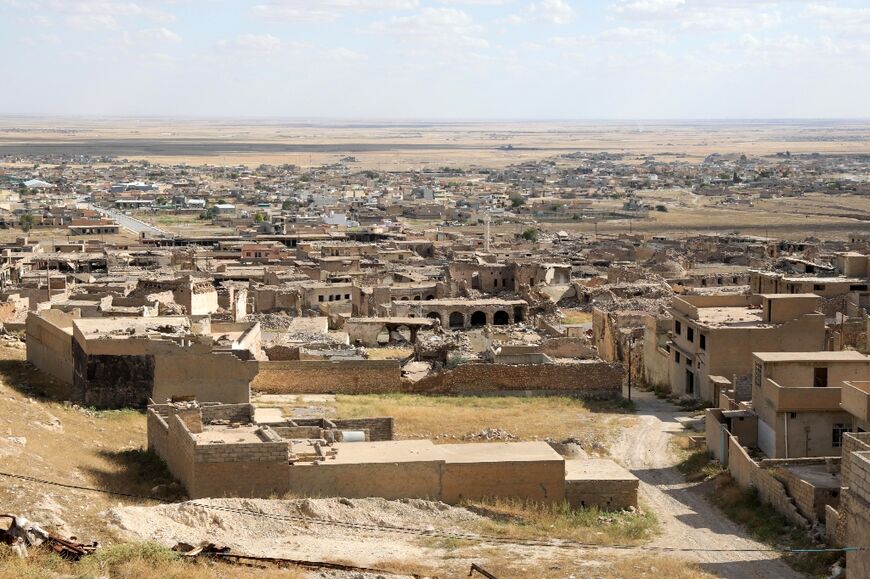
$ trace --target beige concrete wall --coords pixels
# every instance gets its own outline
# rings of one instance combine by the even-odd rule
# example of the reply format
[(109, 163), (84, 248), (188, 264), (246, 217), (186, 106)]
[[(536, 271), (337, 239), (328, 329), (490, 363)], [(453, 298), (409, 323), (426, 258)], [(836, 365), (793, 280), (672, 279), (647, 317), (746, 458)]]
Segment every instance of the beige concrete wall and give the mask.
[(638, 494), (639, 480), (610, 480), (604, 481), (594, 480), (590, 481), (586, 480), (580, 481), (574, 480), (565, 482), (565, 499), (573, 508), (588, 508), (595, 507), (607, 510), (622, 509), (638, 506)]
[(256, 375), (258, 366), (256, 362), (245, 362), (230, 354), (198, 354), (179, 348), (177, 352), (155, 356), (154, 382), (152, 399), (159, 403), (173, 397), (193, 396), (201, 402), (247, 403), (250, 398), (250, 384)]
[(58, 310), (45, 310), (39, 314), (29, 313), (26, 320), (26, 343), (27, 361), (40, 370), (67, 384), (72, 384), (73, 380), (74, 366), (72, 347), (73, 336), (72, 323), (74, 316), (62, 312)]
[(565, 472), (564, 461), (550, 461), (458, 463), (447, 462), (443, 464), (441, 482), (442, 489), (441, 500), (449, 504), (457, 504), (464, 500), (505, 497), (518, 497), (523, 499), (544, 502), (561, 502), (565, 497)]
[(352, 464), (297, 464), (289, 467), (289, 487), (296, 493), (309, 496), (337, 496), (351, 498), (380, 497), (389, 499), (416, 498), (439, 500), (441, 496), (441, 465), (444, 461), (432, 460), (425, 460), (418, 462)]

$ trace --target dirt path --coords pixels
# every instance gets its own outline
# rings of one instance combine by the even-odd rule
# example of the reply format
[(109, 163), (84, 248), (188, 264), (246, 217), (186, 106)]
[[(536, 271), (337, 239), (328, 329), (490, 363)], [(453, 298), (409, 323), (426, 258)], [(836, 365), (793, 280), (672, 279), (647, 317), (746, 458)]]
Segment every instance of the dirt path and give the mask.
[[(662, 533), (652, 544), (656, 546), (719, 549), (743, 549), (768, 548), (763, 544), (752, 540), (740, 526), (732, 522), (705, 498), (697, 483), (686, 483), (683, 476), (672, 466), (677, 462), (670, 448), (671, 433), (682, 430), (679, 419), (688, 416), (669, 403), (658, 399), (650, 392), (632, 392), (639, 418), (637, 425), (625, 430), (619, 441), (611, 450), (611, 455), (640, 479), (640, 493), (645, 504), (654, 510), (660, 521)], [(727, 578), (802, 578), (774, 553), (752, 552), (711, 552), (693, 551), (681, 555), (698, 563), (709, 572)]]

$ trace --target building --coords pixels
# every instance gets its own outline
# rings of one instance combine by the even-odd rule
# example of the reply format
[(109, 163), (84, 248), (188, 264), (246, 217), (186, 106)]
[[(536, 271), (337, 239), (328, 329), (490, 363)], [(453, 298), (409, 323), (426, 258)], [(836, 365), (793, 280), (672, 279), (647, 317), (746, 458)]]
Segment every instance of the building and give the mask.
[(852, 430), (852, 416), (841, 407), (843, 381), (861, 380), (870, 377), (870, 358), (855, 351), (832, 352), (762, 352), (753, 354), (752, 406), (758, 417), (758, 446), (769, 458), (784, 458), (834, 456), (840, 455), (843, 434)]
[(421, 498), (455, 504), (468, 500), (499, 497), (540, 502), (558, 503), (567, 499), (573, 506), (599, 506), (603, 508), (623, 508), (637, 505), (638, 479), (611, 461), (600, 459), (571, 461), (571, 465), (545, 442), (508, 442), (434, 445), (430, 440), (392, 440), (392, 418), (329, 419), (319, 418), (258, 421), (252, 404), (202, 404), (194, 403), (153, 404), (148, 407), (148, 445), (166, 464), (171, 473), (180, 480), (191, 498), (230, 496), (261, 497), (283, 496), (288, 493), (307, 496), (380, 497), (388, 499)]
[(669, 375), (672, 393), (696, 397), (709, 402), (718, 400), (718, 393), (709, 376), (738, 377), (734, 384), (739, 400), (749, 400), (748, 378), (752, 371), (752, 352), (817, 352), (825, 349), (825, 315), (816, 312), (820, 298), (813, 294), (764, 294), (750, 296), (742, 295), (699, 295), (674, 297), (670, 311), (673, 321), (671, 338), (666, 347), (670, 357)]

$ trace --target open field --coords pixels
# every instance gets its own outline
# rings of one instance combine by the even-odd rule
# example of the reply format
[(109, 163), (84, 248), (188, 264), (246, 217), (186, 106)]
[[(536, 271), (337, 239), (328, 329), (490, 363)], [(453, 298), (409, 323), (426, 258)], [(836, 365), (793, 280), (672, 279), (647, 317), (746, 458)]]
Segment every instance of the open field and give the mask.
[(649, 121), (445, 122), (390, 122), (293, 121), (274, 119), (223, 121), (168, 119), (56, 118), (0, 117), (0, 155), (65, 154), (115, 155), (130, 159), (147, 159), (151, 162), (256, 166), (262, 163), (310, 166), (332, 163), (351, 155), (358, 161), (351, 166), (385, 170), (436, 168), (447, 165), (498, 167), (575, 151), (602, 151), (675, 156), (697, 160), (713, 152), (764, 155), (787, 151), (794, 153), (870, 153), (870, 123), (862, 121), (706, 121), (684, 122)]
[[(720, 204), (722, 198), (699, 196), (685, 190), (640, 191), (638, 195), (650, 204), (663, 203), (669, 207), (667, 212), (651, 211), (645, 218), (598, 221), (586, 220), (570, 220), (555, 222), (538, 222), (536, 226), (547, 232), (567, 231), (571, 233), (588, 235), (642, 233), (679, 238), (705, 233), (725, 233), (738, 232), (745, 235), (768, 236), (789, 239), (803, 239), (811, 235), (828, 239), (847, 239), (851, 233), (870, 232), (870, 198), (856, 195), (828, 195), (820, 193), (810, 193), (803, 196), (753, 200), (753, 207)], [(490, 228), (494, 235), (519, 235), (529, 224), (521, 223), (494, 225)], [(483, 231), (483, 225), (478, 224), (470, 226), (444, 228), (451, 231), (470, 233)]]
[[(371, 416), (393, 416), (395, 420), (395, 436), (399, 439), (432, 439), (443, 442), (474, 440), (474, 435), (486, 429), (501, 429), (519, 440), (534, 440), (553, 439), (558, 441), (570, 438), (577, 439), (587, 451), (606, 454), (607, 443), (617, 437), (622, 429), (630, 427), (636, 421), (623, 403), (610, 401), (586, 401), (565, 397), (480, 397), (468, 396), (442, 397), (400, 394), (385, 395), (339, 395), (320, 404), (332, 415), (348, 418)], [(286, 415), (290, 415), (297, 403), (270, 403), (265, 405), (283, 408)]]

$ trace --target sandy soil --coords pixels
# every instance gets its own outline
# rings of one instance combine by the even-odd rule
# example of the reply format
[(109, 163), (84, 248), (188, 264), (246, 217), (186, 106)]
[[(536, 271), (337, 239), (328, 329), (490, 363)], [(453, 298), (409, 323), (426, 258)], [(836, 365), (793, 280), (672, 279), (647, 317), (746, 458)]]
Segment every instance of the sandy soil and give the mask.
[(0, 154), (83, 152), (149, 160), (153, 162), (255, 166), (262, 163), (310, 166), (334, 162), (351, 155), (360, 168), (399, 170), (473, 165), (497, 167), (574, 151), (603, 151), (651, 154), (683, 155), (687, 159), (699, 159), (709, 154), (738, 152), (764, 155), (779, 152), (870, 153), (870, 123), (860, 121), (798, 122), (664, 122), (660, 121), (632, 122), (555, 121), (549, 122), (430, 122), (417, 121), (386, 123), (346, 122), (311, 122), (296, 120), (180, 120), (176, 119), (36, 118), (0, 118)]
[[(624, 431), (622, 439), (611, 449), (611, 457), (620, 462), (641, 480), (641, 498), (658, 516), (662, 534), (651, 543), (656, 546), (708, 549), (764, 549), (769, 547), (749, 538), (746, 531), (726, 518), (724, 514), (707, 501), (697, 483), (686, 483), (684, 477), (673, 467), (676, 461), (670, 446), (671, 434), (683, 430), (680, 421), (688, 418), (686, 413), (676, 411), (672, 404), (658, 399), (650, 392), (632, 392), (639, 416), (638, 425)], [(679, 555), (697, 563), (708, 572), (725, 577), (784, 579), (801, 577), (774, 553), (694, 551)]]

